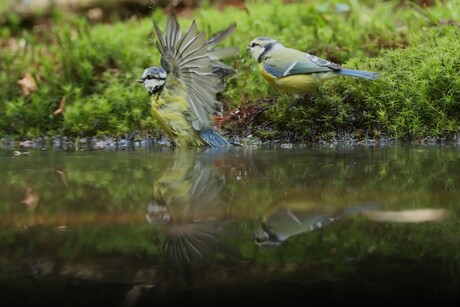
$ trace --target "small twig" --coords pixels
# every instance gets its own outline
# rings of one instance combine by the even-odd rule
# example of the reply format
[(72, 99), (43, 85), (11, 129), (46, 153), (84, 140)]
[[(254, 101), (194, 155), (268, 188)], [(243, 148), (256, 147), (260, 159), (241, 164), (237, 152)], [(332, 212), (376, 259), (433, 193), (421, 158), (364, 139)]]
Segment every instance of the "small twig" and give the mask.
[(66, 96), (64, 96), (61, 100), (59, 104), (58, 110), (57, 108), (53, 113), (54, 116), (56, 116), (62, 113), (64, 110), (65, 105), (66, 101)]

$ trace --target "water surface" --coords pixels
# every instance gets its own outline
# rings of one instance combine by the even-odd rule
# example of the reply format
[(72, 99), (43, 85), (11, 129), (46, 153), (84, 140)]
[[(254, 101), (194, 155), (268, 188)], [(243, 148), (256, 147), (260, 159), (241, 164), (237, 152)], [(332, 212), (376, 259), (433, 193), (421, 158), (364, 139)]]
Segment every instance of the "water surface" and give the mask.
[(0, 301), (1, 305), (118, 306), (170, 305), (190, 302), (226, 305), (241, 303), (287, 303), (300, 299), (320, 305), (349, 301), (364, 302), (375, 305), (406, 301), (431, 301), (438, 304), (460, 302), (460, 244), (458, 215), (460, 199), (460, 150), (458, 146), (396, 146), (308, 146), (287, 148), (179, 149), (155, 148), (147, 150), (91, 151), (19, 150), (24, 153), (16, 156), (12, 150), (0, 150)]

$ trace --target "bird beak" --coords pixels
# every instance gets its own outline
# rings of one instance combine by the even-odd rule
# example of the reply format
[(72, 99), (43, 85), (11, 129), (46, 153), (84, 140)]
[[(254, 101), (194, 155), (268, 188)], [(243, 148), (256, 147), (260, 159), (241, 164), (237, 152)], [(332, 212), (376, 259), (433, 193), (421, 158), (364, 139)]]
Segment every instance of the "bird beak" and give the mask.
[(247, 46), (246, 49), (249, 50), (252, 48), (249, 46)]
[(144, 83), (144, 80), (142, 78), (138, 78), (136, 81), (138, 83), (142, 83), (140, 84)]

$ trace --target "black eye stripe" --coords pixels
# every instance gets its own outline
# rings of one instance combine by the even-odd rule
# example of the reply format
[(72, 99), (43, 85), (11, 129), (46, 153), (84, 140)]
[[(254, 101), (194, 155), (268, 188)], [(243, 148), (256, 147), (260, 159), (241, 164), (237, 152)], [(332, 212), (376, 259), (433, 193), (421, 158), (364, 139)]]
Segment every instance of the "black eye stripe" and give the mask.
[(148, 80), (155, 79), (162, 80), (166, 80), (166, 78), (161, 78), (157, 76), (149, 75), (148, 75), (144, 78)]

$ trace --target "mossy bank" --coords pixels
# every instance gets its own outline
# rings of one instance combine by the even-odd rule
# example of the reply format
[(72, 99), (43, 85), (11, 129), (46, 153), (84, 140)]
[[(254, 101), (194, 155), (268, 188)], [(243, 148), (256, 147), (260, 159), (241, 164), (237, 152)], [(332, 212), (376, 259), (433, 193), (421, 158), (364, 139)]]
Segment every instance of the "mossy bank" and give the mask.
[[(460, 0), (441, 2), (422, 8), (410, 2), (330, 1), (323, 4), (247, 1), (244, 9), (203, 4), (178, 20), (186, 27), (194, 18), (202, 31), (213, 33), (236, 21), (238, 30), (222, 45), (234, 45), (240, 47), (241, 54), (229, 61), (239, 72), (227, 82), (227, 90), (218, 98), (224, 103), (226, 116), (222, 129), (228, 137), (246, 137), (250, 135), (262, 140), (318, 141), (350, 135), (357, 139), (386, 137), (405, 140), (442, 139), (456, 139), (459, 131), (460, 94), (459, 59), (456, 50), (460, 49), (459, 30)], [(145, 67), (159, 64), (159, 55), (152, 43), (155, 38), (151, 19), (165, 25), (166, 15), (161, 8), (153, 8), (152, 14), (135, 16), (126, 20), (93, 23), (84, 16), (54, 11), (50, 18), (25, 28), (19, 17), (4, 20), (0, 32), (0, 135), (19, 140), (40, 137), (125, 136), (137, 131), (136, 137), (151, 136), (160, 138), (162, 134), (151, 116), (147, 93), (135, 81)], [(377, 71), (382, 75), (379, 80), (370, 82), (351, 78), (338, 78), (325, 84), (320, 92), (299, 98), (281, 93), (269, 87), (259, 74), (256, 64), (245, 48), (254, 37), (262, 35), (274, 37), (285, 45), (311, 53), (349, 67)]]

